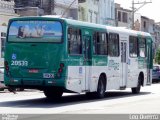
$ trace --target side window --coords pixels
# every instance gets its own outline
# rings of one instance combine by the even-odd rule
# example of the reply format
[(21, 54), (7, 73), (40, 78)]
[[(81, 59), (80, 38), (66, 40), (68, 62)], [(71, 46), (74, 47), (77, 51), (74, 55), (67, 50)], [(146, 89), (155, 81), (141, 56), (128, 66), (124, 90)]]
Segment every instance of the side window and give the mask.
[(109, 56), (118, 57), (119, 55), (119, 35), (115, 33), (109, 33), (108, 47), (108, 52)]
[(93, 48), (94, 54), (99, 55), (107, 55), (107, 40), (108, 42), (107, 37), (107, 33), (99, 32), (95, 32), (93, 36), (94, 45)]
[(68, 31), (68, 50), (69, 54), (75, 55), (74, 54), (76, 55), (77, 54), (82, 54), (82, 45), (81, 30), (79, 29), (73, 28), (69, 28)]
[(142, 57), (146, 57), (146, 39), (144, 38), (140, 38), (139, 41), (139, 56)]
[(138, 57), (138, 38), (133, 36), (130, 36), (129, 39), (129, 53), (130, 57)]

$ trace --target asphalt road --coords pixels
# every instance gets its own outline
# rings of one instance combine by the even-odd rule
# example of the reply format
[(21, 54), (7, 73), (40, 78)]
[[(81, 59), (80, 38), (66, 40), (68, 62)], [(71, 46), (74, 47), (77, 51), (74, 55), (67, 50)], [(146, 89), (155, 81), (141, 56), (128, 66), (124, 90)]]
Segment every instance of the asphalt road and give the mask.
[(0, 92), (0, 113), (3, 114), (39, 114), (41, 118), (42, 118), (40, 114), (73, 114), (71, 115), (78, 114), (155, 114), (159, 113), (160, 115), (160, 84), (153, 84), (152, 86), (148, 86), (144, 87), (141, 89), (141, 93), (137, 95), (131, 94), (131, 91), (132, 90), (128, 89), (124, 91), (108, 91), (103, 99), (89, 99), (83, 94), (64, 94), (61, 100), (57, 102), (55, 102), (47, 100), (41, 91), (34, 91), (17, 92), (17, 94), (10, 93), (6, 91), (4, 92)]

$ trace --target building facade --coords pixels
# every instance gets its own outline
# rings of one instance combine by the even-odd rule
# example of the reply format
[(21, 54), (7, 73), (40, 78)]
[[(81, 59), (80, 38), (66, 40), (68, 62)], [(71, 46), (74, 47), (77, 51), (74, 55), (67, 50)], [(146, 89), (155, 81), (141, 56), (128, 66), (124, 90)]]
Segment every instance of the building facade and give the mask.
[(110, 25), (115, 26), (115, 5), (114, 0), (99, 0), (99, 16), (98, 23), (106, 25)]
[(115, 11), (114, 13), (115, 8), (114, 4), (114, 0), (86, 0), (85, 2), (81, 3), (79, 3), (79, 11), (78, 15), (79, 20), (88, 22), (101, 24), (108, 25), (113, 25), (111, 26), (115, 25)]
[(52, 14), (54, 14), (62, 16), (62, 17), (74, 19), (78, 20), (78, 0), (54, 0), (54, 11), (53, 9)]
[(8, 24), (8, 20), (11, 18), (17, 17), (19, 15), (15, 14), (14, 7), (14, 1), (12, 0), (0, 0), (0, 26), (7, 26)]
[(149, 32), (149, 18), (145, 17), (146, 16), (141, 16), (141, 31), (148, 32)]
[(15, 8), (17, 13), (21, 16), (33, 16), (50, 15), (59, 15), (67, 18), (78, 19), (78, 0), (14, 0), (16, 1), (15, 4)]
[(120, 4), (115, 3), (115, 12), (116, 26), (120, 27), (124, 27), (130, 29), (132, 28), (132, 11), (128, 9), (125, 9), (120, 6)]
[(19, 17), (17, 16), (19, 15), (15, 14), (14, 7), (14, 1), (12, 0), (0, 0), (0, 66), (3, 66), (4, 64), (4, 53), (5, 45), (6, 37), (7, 27), (9, 19), (16, 17)]
[(156, 51), (159, 47), (160, 49), (160, 23), (155, 23), (154, 28), (155, 33), (154, 31), (155, 37), (155, 44), (154, 44), (156, 49), (155, 49)]
[(99, 15), (99, 7), (98, 9), (99, 5), (99, 0), (86, 0), (85, 2), (81, 3), (79, 3), (79, 11), (78, 16), (79, 14), (78, 18), (81, 22), (82, 21), (94, 23), (98, 23)]

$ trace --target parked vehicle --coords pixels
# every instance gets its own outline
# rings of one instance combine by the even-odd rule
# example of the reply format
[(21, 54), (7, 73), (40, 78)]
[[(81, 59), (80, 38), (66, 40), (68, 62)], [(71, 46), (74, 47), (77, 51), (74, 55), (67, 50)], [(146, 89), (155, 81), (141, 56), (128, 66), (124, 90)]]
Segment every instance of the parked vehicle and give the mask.
[(159, 82), (160, 80), (160, 65), (155, 65), (153, 66), (152, 77), (152, 82)]
[(4, 80), (4, 67), (2, 66), (0, 66), (0, 91), (4, 91), (2, 90), (7, 89), (11, 92), (18, 91), (23, 91), (25, 89), (21, 88), (17, 88), (17, 89), (7, 87), (6, 85), (5, 87)]
[(4, 84), (4, 67), (2, 66), (0, 66), (0, 90), (5, 90), (3, 89), (7, 88)]

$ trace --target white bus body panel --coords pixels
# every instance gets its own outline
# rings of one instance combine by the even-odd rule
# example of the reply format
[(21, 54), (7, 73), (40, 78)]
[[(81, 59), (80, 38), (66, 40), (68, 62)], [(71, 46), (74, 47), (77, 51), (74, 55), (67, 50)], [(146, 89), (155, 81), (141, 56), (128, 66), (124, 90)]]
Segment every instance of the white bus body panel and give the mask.
[[(106, 90), (116, 89), (120, 89), (121, 87), (132, 88), (137, 86), (138, 81), (138, 77), (141, 71), (144, 75), (144, 81), (143, 85), (146, 85), (147, 83), (147, 68), (140, 69), (139, 67), (138, 58), (131, 58), (129, 55), (129, 36), (136, 36), (139, 34), (146, 36), (149, 36), (149, 34), (141, 32), (134, 31), (125, 29), (119, 29), (112, 27), (106, 27), (108, 33), (111, 32), (119, 34), (119, 47), (120, 53), (119, 57), (112, 57), (108, 56), (108, 62), (107, 66), (68, 66), (68, 77), (66, 83), (66, 89), (76, 92), (80, 93), (83, 92), (93, 92), (97, 90), (98, 82), (99, 78), (101, 73), (105, 73), (106, 75), (107, 80), (106, 85), (107, 83)], [(126, 63), (123, 63), (121, 62), (122, 48), (121, 44), (122, 42), (126, 44)]]

